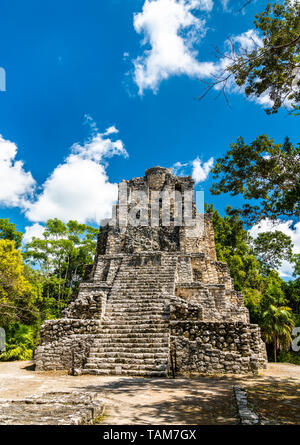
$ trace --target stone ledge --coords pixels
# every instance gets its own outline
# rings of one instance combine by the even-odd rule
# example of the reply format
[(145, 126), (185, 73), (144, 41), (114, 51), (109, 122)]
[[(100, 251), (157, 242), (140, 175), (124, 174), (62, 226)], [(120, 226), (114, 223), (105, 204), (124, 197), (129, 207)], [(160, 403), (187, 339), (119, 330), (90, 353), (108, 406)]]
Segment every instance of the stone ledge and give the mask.
[(236, 400), (239, 415), (241, 424), (244, 425), (255, 425), (260, 423), (258, 415), (248, 407), (247, 397), (246, 392), (242, 387), (238, 386), (234, 386), (233, 388)]
[(34, 396), (19, 400), (0, 400), (0, 425), (84, 425), (96, 423), (100, 416), (104, 414), (105, 405), (103, 399), (99, 398), (96, 393), (78, 392), (52, 392), (46, 393), (39, 396)]

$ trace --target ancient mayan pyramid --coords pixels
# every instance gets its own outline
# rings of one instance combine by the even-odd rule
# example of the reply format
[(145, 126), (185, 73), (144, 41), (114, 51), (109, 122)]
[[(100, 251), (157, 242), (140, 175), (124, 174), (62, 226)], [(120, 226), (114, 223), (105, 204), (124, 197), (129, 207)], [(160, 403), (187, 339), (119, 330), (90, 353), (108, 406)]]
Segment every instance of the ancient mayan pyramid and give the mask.
[[(122, 182), (119, 188), (119, 203), (114, 209), (114, 217), (100, 228), (95, 261), (85, 281), (81, 283), (78, 295), (65, 311), (62, 319), (45, 321), (41, 331), (41, 345), (37, 349), (35, 356), (36, 370), (68, 369), (77, 374), (111, 374), (164, 376), (168, 373), (225, 372), (242, 373), (255, 372), (266, 365), (266, 351), (257, 325), (250, 324), (248, 311), (244, 305), (242, 294), (235, 291), (227, 265), (217, 261), (211, 215), (201, 215), (196, 209), (194, 198), (194, 183), (191, 177), (175, 177), (169, 169), (159, 167), (147, 169), (145, 176)], [(165, 216), (161, 198), (151, 211), (151, 205), (161, 191), (168, 192), (170, 196), (180, 196), (183, 212), (190, 206), (192, 210), (192, 223), (185, 218), (182, 225), (177, 225), (178, 208), (171, 199)], [(135, 208), (137, 201), (135, 197), (140, 191), (147, 197), (147, 203)], [(135, 211), (136, 221), (140, 220), (136, 225), (126, 224), (126, 216)], [(144, 224), (144, 219), (152, 213), (157, 218), (155, 225)], [(120, 188), (125, 190), (127, 206), (120, 199)], [(163, 215), (168, 220), (169, 213), (169, 224), (163, 224)]]

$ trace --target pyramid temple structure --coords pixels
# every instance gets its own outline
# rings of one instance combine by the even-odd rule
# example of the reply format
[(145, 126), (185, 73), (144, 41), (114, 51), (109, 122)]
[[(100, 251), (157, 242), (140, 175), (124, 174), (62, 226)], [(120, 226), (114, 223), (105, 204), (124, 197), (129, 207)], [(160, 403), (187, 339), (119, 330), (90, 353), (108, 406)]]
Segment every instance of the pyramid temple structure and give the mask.
[(227, 264), (217, 261), (211, 214), (200, 213), (196, 208), (193, 177), (176, 177), (168, 168), (154, 167), (145, 171), (145, 176), (123, 181), (119, 186), (119, 202), (113, 209), (113, 218), (101, 224), (94, 263), (87, 271), (85, 279), (80, 285), (78, 294), (65, 311), (61, 319), (45, 321), (41, 330), (41, 344), (35, 352), (36, 370), (50, 370), (67, 369), (76, 374), (163, 376), (170, 374), (217, 373), (254, 373), (267, 364), (266, 350), (257, 325), (250, 323), (248, 311), (245, 307), (242, 294), (236, 291)]

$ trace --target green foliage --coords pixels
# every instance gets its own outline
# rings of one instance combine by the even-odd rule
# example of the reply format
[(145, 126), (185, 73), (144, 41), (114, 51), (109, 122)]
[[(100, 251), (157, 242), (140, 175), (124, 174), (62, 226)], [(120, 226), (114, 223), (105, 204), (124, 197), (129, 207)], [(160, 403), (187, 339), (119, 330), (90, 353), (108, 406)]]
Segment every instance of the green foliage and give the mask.
[(295, 254), (293, 257), (293, 261), (295, 265), (294, 270), (293, 276), (294, 275), (296, 277), (300, 276), (300, 254)]
[(291, 308), (283, 306), (276, 306), (270, 303), (267, 308), (262, 315), (263, 322), (262, 323), (262, 333), (267, 343), (272, 343), (274, 350), (274, 357), (275, 363), (277, 360), (277, 349), (289, 348), (292, 340), (291, 335), (291, 331), (294, 326), (294, 318), (292, 313)]
[(17, 360), (31, 360), (35, 346), (36, 330), (34, 327), (21, 324), (17, 323), (12, 323), (6, 330), (6, 351), (0, 353), (0, 361)]
[(21, 252), (15, 248), (15, 242), (10, 240), (2, 239), (0, 241), (0, 325), (5, 328), (9, 323), (26, 319), (32, 317), (36, 311), (34, 306), (37, 295), (36, 289), (32, 287), (26, 276), (26, 271), (23, 262)]
[(269, 3), (264, 11), (256, 15), (255, 25), (257, 30), (262, 34), (262, 44), (256, 46), (253, 50), (249, 51), (245, 49), (238, 54), (233, 51), (233, 61), (227, 69), (233, 76), (238, 86), (245, 86), (245, 95), (260, 98), (265, 94), (269, 95), (273, 102), (273, 107), (265, 110), (268, 114), (277, 112), (279, 108), (289, 103), (294, 111), (294, 114), (298, 114), (300, 97), (300, 79), (298, 75), (300, 62), (300, 2), (286, 0), (282, 3)]
[[(298, 278), (293, 281), (285, 282), (283, 283), (283, 287), (285, 294), (285, 296), (289, 306), (290, 306), (295, 314), (300, 314), (300, 278)], [(299, 315), (299, 320), (297, 326), (300, 326), (300, 317)]]
[(15, 246), (17, 249), (21, 247), (22, 237), (23, 239), (23, 234), (20, 232), (16, 230), (16, 225), (12, 223), (9, 222), (9, 219), (0, 219), (0, 239), (4, 239), (13, 241), (15, 242)]
[[(60, 318), (62, 309), (67, 306), (76, 291), (85, 271), (85, 265), (93, 262), (98, 230), (75, 221), (70, 221), (66, 224), (56, 218), (46, 223), (44, 237), (34, 239), (24, 247), (23, 258), (20, 250), (16, 248), (16, 237), (13, 230), (15, 226), (7, 220), (2, 220), (2, 230), (0, 238), (0, 326), (6, 328), (7, 338), (6, 350), (0, 356), (0, 360), (26, 360), (31, 358), (33, 351), (39, 340), (39, 332), (40, 326), (45, 319)], [(24, 257), (26, 264), (22, 263)]]
[(292, 257), (292, 249), (293, 245), (290, 237), (286, 235), (280, 231), (275, 231), (273, 232), (269, 232), (259, 233), (257, 237), (253, 241), (253, 251), (256, 257), (267, 267), (271, 269), (278, 269), (280, 266), (283, 260), (291, 261)]
[(213, 225), (215, 232), (215, 240), (217, 256), (218, 260), (227, 263), (234, 281), (235, 289), (241, 291), (249, 288), (260, 290), (263, 282), (263, 278), (260, 272), (261, 267), (259, 262), (254, 255), (250, 247), (250, 238), (247, 231), (244, 229), (240, 218), (236, 215), (221, 217), (218, 211), (214, 209), (212, 205), (206, 205), (206, 211), (213, 213)]
[(300, 216), (300, 144), (294, 146), (287, 137), (283, 144), (275, 144), (273, 140), (266, 135), (260, 135), (248, 146), (240, 136), (235, 143), (230, 143), (230, 149), (223, 158), (219, 158), (212, 170), (214, 182), (210, 190), (212, 194), (229, 193), (233, 196), (240, 195), (248, 202), (240, 209), (231, 210), (231, 214), (239, 214), (248, 226), (267, 218), (274, 220), (283, 216), (291, 218), (296, 218)]
[(70, 221), (66, 224), (57, 219), (47, 220), (43, 238), (35, 238), (29, 243), (25, 247), (23, 255), (27, 263), (38, 267), (43, 277), (43, 303), (40, 308), (44, 318), (58, 318), (61, 312), (67, 305), (76, 291), (85, 271), (85, 265), (93, 263), (93, 258), (96, 246), (96, 241), (98, 230), (84, 224), (80, 224), (75, 221)]
[(287, 351), (283, 350), (279, 352), (278, 357), (278, 362), (291, 363), (296, 365), (300, 365), (300, 356), (299, 352)]
[[(282, 252), (271, 243), (270, 252), (267, 263), (263, 260), (261, 252), (256, 244), (259, 254), (259, 258), (256, 257), (252, 241), (237, 214), (222, 216), (210, 205), (205, 205), (206, 211), (212, 213), (217, 255), (218, 260), (227, 263), (234, 281), (235, 290), (242, 291), (245, 303), (249, 310), (251, 322), (260, 324), (265, 340), (273, 345), (273, 351), (275, 362), (278, 349), (287, 348), (291, 341), (291, 330), (295, 323), (300, 322), (300, 313), (299, 309), (300, 299), (300, 279), (286, 283), (281, 279), (276, 271), (270, 268), (269, 257), (273, 258), (278, 261), (276, 255), (281, 256)], [(266, 249), (267, 255), (268, 243), (262, 242), (260, 247)]]

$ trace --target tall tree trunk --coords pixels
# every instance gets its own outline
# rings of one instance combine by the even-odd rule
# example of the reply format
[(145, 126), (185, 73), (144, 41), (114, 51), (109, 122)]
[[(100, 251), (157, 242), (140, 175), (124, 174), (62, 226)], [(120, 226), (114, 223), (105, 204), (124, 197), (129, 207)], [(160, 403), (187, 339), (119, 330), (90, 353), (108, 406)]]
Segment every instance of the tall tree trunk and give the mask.
[(277, 337), (275, 334), (274, 339), (274, 361), (277, 362)]

